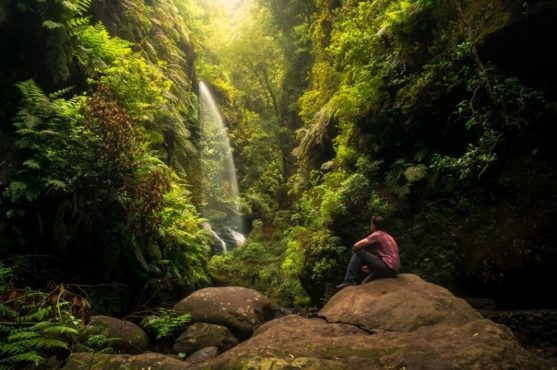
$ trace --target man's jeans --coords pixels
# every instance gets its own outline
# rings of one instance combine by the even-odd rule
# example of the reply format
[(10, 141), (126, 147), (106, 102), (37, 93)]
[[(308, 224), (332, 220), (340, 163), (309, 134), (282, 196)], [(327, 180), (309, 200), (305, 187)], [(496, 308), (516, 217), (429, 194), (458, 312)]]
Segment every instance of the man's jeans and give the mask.
[(369, 275), (361, 282), (364, 283), (377, 278), (392, 277), (396, 276), (397, 273), (385, 264), (381, 258), (374, 254), (373, 254), (366, 250), (361, 249), (354, 252), (348, 266), (344, 280), (344, 282), (351, 283), (356, 283), (357, 278), (360, 273), (362, 266), (368, 266), (370, 271)]

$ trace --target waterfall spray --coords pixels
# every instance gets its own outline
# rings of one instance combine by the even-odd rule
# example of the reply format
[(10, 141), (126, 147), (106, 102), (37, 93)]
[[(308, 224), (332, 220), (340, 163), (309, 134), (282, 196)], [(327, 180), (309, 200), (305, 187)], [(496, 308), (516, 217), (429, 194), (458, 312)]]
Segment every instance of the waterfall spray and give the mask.
[(210, 225), (210, 230), (215, 233), (215, 238), (222, 246), (223, 252), (242, 244), (245, 240), (243, 233), (243, 219), (240, 209), (240, 199), (235, 166), (227, 130), (217, 105), (208, 87), (201, 81), (199, 82), (200, 102), (201, 144), (202, 191), (203, 203), (202, 211), (203, 217), (207, 219)]

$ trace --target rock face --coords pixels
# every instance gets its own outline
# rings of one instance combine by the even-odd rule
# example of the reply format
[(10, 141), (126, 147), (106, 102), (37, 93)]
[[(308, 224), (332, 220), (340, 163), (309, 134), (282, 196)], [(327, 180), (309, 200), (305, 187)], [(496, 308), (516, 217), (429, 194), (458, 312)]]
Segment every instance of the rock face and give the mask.
[(176, 341), (173, 350), (178, 353), (182, 352), (188, 354), (190, 354), (202, 348), (214, 346), (221, 352), (225, 351), (238, 344), (238, 340), (233, 336), (229, 329), (223, 326), (203, 323), (195, 323), (189, 327)]
[(146, 333), (138, 326), (134, 323), (106, 316), (92, 316), (88, 327), (85, 332), (85, 335), (103, 334), (110, 338), (110, 347), (119, 352), (131, 354), (145, 352), (149, 345), (149, 339)]
[(269, 299), (255, 290), (241, 287), (220, 287), (218, 288), (207, 288), (196, 291), (182, 300), (174, 306), (174, 310), (181, 313), (190, 313), (192, 317), (192, 322), (200, 322), (225, 326), (229, 328), (235, 336), (241, 339), (245, 339), (251, 336), (256, 327), (274, 317), (274, 310)]
[(446, 370), (457, 369), (551, 369), (550, 364), (540, 359), (520, 346), (509, 329), (482, 318), (462, 300), (458, 299), (442, 288), (425, 282), (413, 275), (402, 275), (394, 279), (380, 279), (364, 285), (347, 288), (337, 293), (319, 313), (321, 317), (309, 319), (294, 314), (265, 323), (258, 328), (253, 337), (210, 361), (193, 365), (192, 369), (223, 369), (238, 368), (261, 369), (402, 369)]

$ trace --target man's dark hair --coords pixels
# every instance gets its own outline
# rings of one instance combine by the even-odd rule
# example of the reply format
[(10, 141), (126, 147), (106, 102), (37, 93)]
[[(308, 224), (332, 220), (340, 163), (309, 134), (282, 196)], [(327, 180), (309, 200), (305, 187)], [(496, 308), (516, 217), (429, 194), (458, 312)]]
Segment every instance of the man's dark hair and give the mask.
[(380, 230), (384, 230), (385, 222), (384, 218), (383, 217), (378, 215), (375, 215), (371, 217), (371, 222), (374, 226), (375, 224), (376, 229)]

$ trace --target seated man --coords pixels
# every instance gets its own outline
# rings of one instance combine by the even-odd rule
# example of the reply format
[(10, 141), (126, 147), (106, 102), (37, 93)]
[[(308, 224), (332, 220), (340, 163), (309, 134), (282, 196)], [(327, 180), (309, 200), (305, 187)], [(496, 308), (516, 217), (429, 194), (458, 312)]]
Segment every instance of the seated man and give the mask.
[[(340, 289), (348, 286), (357, 284), (356, 279), (360, 269), (370, 274), (364, 279), (364, 283), (376, 278), (393, 277), (400, 271), (400, 261), (397, 243), (392, 236), (383, 230), (384, 220), (382, 216), (373, 216), (371, 219), (371, 234), (353, 245), (354, 252), (348, 266), (344, 281), (336, 287)], [(363, 248), (368, 246), (375, 252), (373, 253)]]

